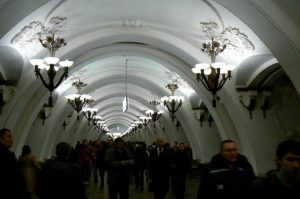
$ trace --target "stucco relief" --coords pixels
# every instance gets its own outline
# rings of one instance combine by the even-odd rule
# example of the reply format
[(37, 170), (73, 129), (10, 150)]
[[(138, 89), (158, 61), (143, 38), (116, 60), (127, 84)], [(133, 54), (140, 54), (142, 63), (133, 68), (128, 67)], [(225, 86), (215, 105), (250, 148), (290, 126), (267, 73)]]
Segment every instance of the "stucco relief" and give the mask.
[(17, 33), (12, 39), (10, 44), (21, 45), (25, 43), (39, 42), (38, 38), (43, 38), (49, 35), (49, 34), (53, 34), (59, 32), (67, 19), (66, 17), (61, 17), (57, 16), (50, 19), (47, 25), (45, 25), (40, 21), (33, 21), (29, 24), (22, 28), (19, 33)]
[(127, 27), (134, 28), (138, 28), (142, 27), (142, 21), (138, 19), (127, 19), (122, 21), (122, 26)]
[(255, 47), (246, 34), (241, 32), (238, 28), (227, 26), (222, 32), (219, 27), (217, 23), (213, 22), (200, 22), (200, 27), (202, 31), (201, 35), (202, 37), (207, 39), (208, 40), (202, 42), (206, 42), (205, 43), (211, 40), (211, 37), (215, 39), (223, 45), (226, 44), (227, 46), (227, 50), (225, 50), (223, 54), (226, 54), (226, 51), (234, 51), (235, 53), (242, 54), (248, 51), (254, 51)]
[(184, 89), (186, 91), (193, 91), (192, 87), (181, 77), (176, 73), (172, 72), (165, 72), (168, 76), (169, 82), (167, 83), (175, 83), (180, 87), (178, 88), (182, 87), (182, 89)]

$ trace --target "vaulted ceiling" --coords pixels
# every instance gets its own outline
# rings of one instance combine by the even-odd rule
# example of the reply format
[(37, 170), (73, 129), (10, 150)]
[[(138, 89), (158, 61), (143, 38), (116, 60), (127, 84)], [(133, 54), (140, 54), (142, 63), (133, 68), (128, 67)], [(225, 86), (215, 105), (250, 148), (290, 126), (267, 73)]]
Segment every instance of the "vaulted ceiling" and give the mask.
[[(149, 1), (133, 0), (89, 0), (88, 2), (79, 0), (31, 0), (15, 1), (5, 0), (0, 2), (1, 29), (0, 34), (0, 51), (1, 81), (18, 86), (17, 96), (14, 100), (14, 104), (23, 99), (29, 100), (24, 106), (33, 108), (35, 114), (17, 113), (21, 115), (31, 117), (33, 122), (42, 106), (47, 100), (48, 92), (34, 75), (33, 68), (29, 63), (29, 59), (46, 57), (49, 53), (39, 43), (38, 38), (43, 38), (54, 32), (56, 36), (65, 38), (67, 45), (59, 49), (56, 54), (60, 59), (74, 60), (74, 64), (69, 73), (69, 78), (62, 83), (55, 91), (55, 105), (53, 111), (58, 119), (52, 122), (62, 121), (73, 111), (65, 99), (65, 95), (77, 92), (71, 83), (79, 80), (88, 84), (79, 92), (91, 95), (95, 100), (90, 106), (99, 109), (98, 113), (103, 117), (112, 133), (124, 133), (132, 123), (148, 109), (156, 109), (166, 111), (163, 116), (165, 123), (172, 121), (163, 105), (153, 107), (149, 102), (171, 94), (166, 85), (175, 82), (180, 88), (174, 93), (185, 97), (184, 107), (179, 111), (178, 115), (183, 126), (188, 125), (187, 113), (204, 102), (218, 123), (217, 117), (221, 110), (212, 108), (211, 103), (211, 96), (197, 80), (191, 69), (196, 63), (210, 61), (210, 57), (201, 51), (202, 43), (207, 43), (213, 38), (228, 46), (224, 52), (219, 54), (217, 60), (234, 64), (238, 67), (233, 73), (233, 77), (220, 92), (220, 103), (225, 104), (237, 99), (236, 88), (245, 89), (254, 84), (253, 80), (260, 81), (265, 77), (256, 78), (269, 68), (284, 68), (298, 91), (300, 84), (293, 67), (287, 67), (299, 59), (299, 16), (299, 12), (289, 12), (297, 7), (298, 1), (288, 1), (193, 0), (184, 1), (180, 0)], [(124, 114), (122, 110), (122, 100), (127, 95), (129, 99), (129, 108)], [(14, 121), (6, 119), (10, 126), (14, 125)], [(268, 36), (264, 35), (267, 28)], [(6, 118), (17, 117), (11, 115)], [(270, 73), (264, 72), (265, 76)]]

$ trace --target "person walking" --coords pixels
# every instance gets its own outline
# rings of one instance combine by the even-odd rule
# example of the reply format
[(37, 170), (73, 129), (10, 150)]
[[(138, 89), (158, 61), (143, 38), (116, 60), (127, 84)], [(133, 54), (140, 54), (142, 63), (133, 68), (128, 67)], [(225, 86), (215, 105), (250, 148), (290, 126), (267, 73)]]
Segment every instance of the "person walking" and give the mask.
[(279, 143), (276, 150), (276, 162), (277, 168), (268, 172), (264, 177), (259, 177), (254, 180), (250, 188), (249, 195), (249, 199), (264, 198), (294, 198), (300, 195), (300, 142), (293, 140), (286, 140)]
[(42, 164), (42, 168), (39, 175), (36, 186), (36, 192), (40, 199), (63, 199), (67, 198), (78, 199), (86, 199), (85, 190), (81, 170), (79, 165), (70, 160), (70, 156), (72, 152), (73, 148), (67, 142), (61, 142), (56, 145), (56, 158), (48, 160)]
[(29, 145), (24, 145), (22, 148), (22, 154), (19, 156), (18, 161), (19, 166), (23, 177), (25, 181), (26, 186), (25, 188), (24, 199), (28, 199), (32, 198), (35, 194), (35, 187), (39, 171), (40, 171), (41, 167), (40, 163), (37, 160), (35, 156), (31, 153), (31, 149)]
[(176, 195), (176, 199), (185, 199), (186, 181), (189, 170), (190, 164), (189, 159), (189, 155), (185, 149), (185, 147), (184, 143), (179, 143), (178, 149), (175, 153), (172, 159), (172, 164), (174, 168), (173, 175), (174, 191)]
[(101, 141), (97, 150), (96, 162), (98, 171), (99, 171), (100, 186), (100, 190), (103, 190), (104, 188), (104, 180), (106, 168), (105, 159), (105, 154), (108, 147), (107, 146), (105, 142)]
[(163, 146), (165, 145), (164, 138), (160, 136), (156, 136), (156, 146), (150, 151), (149, 160), (149, 165), (148, 169), (149, 173), (149, 179), (154, 196), (155, 199), (164, 199), (169, 190), (170, 173), (171, 163), (171, 154), (169, 149)]
[(2, 128), (1, 130), (0, 128), (0, 197), (4, 199), (20, 199), (22, 194), (22, 191), (25, 185), (20, 171), (19, 169), (17, 160), (14, 153), (9, 150), (9, 148), (11, 148), (13, 144), (13, 134), (11, 130), (6, 128)]
[(132, 155), (129, 150), (125, 147), (125, 143), (123, 139), (119, 137), (114, 140), (113, 147), (109, 148), (106, 152), (105, 157), (105, 161), (107, 168), (107, 182), (109, 190), (109, 199), (117, 199), (118, 195), (120, 196), (120, 199), (128, 199), (129, 197), (129, 183), (133, 165), (134, 163)]
[(221, 142), (220, 148), (220, 152), (214, 156), (212, 158), (201, 178), (197, 196), (198, 199), (221, 199), (225, 198), (238, 199), (245, 198), (246, 194), (248, 188), (255, 176), (252, 166), (244, 155), (241, 155), (238, 151), (236, 143), (232, 140), (225, 140)]
[(136, 189), (143, 193), (144, 190), (144, 180), (145, 170), (147, 169), (148, 161), (148, 155), (146, 151), (146, 144), (144, 143), (138, 143), (136, 147), (133, 155), (135, 164), (134, 165), (135, 175), (135, 179)]

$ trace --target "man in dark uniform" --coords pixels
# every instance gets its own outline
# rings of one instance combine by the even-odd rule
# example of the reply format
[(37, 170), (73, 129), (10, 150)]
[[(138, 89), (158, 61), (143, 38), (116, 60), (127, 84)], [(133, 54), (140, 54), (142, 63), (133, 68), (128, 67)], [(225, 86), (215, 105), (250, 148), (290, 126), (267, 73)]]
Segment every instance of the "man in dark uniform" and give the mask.
[(199, 188), (198, 193), (198, 199), (204, 199), (208, 198), (213, 199), (225, 198), (238, 199), (245, 198), (247, 189), (251, 183), (255, 176), (253, 169), (251, 165), (248, 161), (246, 157), (238, 153), (237, 147), (236, 143), (232, 140), (226, 140), (221, 142), (220, 151), (217, 155), (213, 156), (211, 161), (208, 166), (201, 179)]

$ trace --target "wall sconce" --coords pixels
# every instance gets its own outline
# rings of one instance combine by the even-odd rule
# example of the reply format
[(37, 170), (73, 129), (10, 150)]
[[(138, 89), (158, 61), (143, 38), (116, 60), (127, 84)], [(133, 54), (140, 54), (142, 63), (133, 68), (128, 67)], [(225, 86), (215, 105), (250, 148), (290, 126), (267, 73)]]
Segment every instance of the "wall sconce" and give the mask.
[(44, 104), (42, 108), (42, 110), (41, 108), (39, 115), (40, 113), (40, 117), (42, 120), (42, 125), (46, 124), (45, 123), (45, 121), (49, 116), (50, 118), (50, 116), (52, 112), (52, 107), (51, 107), (46, 104)]
[(254, 110), (256, 106), (259, 106), (263, 113), (263, 118), (266, 118), (266, 109), (267, 111), (270, 107), (270, 100), (271, 92), (266, 90), (260, 91), (259, 92), (255, 90), (248, 90), (250, 91), (243, 92), (239, 92), (240, 96), (239, 95), (240, 102), (244, 108), (246, 108), (249, 112), (250, 119), (254, 118), (253, 117), (252, 112)]
[(263, 113), (263, 118), (266, 118), (266, 109), (267, 111), (270, 107), (270, 103), (271, 93), (270, 91), (264, 91), (262, 92), (263, 98), (263, 102), (261, 106), (261, 109)]
[(70, 123), (72, 115), (72, 113), (68, 115), (67, 116), (62, 125), (63, 125), (63, 129), (65, 130), (67, 125)]
[(199, 107), (193, 107), (192, 109), (194, 114), (194, 118), (200, 122), (200, 127), (203, 127), (203, 122), (208, 121), (209, 125), (210, 128), (211, 126), (212, 121), (213, 123), (213, 119), (207, 108), (203, 102), (202, 101)]
[(203, 127), (203, 122), (204, 122), (206, 117), (207, 111), (206, 107), (200, 108), (202, 107), (195, 107), (197, 108), (192, 108), (194, 114), (194, 118), (200, 122), (200, 127)]

